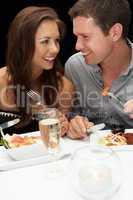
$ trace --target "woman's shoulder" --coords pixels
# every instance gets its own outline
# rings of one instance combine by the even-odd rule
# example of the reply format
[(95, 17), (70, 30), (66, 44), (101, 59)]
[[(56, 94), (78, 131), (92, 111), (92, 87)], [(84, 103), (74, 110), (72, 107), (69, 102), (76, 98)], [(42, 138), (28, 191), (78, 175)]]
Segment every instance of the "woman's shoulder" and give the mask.
[(6, 65), (5, 67), (0, 68), (0, 87), (6, 86), (8, 84), (9, 78), (8, 73)]
[(72, 84), (72, 80), (71, 82), (67, 77), (63, 75), (62, 78), (62, 90), (70, 91), (74, 91), (75, 89), (75, 87), (73, 83)]

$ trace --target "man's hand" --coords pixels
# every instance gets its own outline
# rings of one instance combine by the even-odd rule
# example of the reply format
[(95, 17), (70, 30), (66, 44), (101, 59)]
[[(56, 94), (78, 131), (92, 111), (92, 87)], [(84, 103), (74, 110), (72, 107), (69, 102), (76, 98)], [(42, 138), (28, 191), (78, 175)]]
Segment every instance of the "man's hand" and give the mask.
[(78, 115), (72, 119), (69, 123), (69, 129), (67, 133), (68, 137), (72, 138), (73, 139), (82, 139), (86, 137), (87, 137), (86, 129), (89, 128), (94, 125), (91, 121), (90, 123), (89, 120), (85, 117), (83, 117)]
[(129, 116), (132, 120), (133, 118), (133, 99), (132, 99), (128, 101), (127, 101), (124, 106), (124, 112), (130, 113)]

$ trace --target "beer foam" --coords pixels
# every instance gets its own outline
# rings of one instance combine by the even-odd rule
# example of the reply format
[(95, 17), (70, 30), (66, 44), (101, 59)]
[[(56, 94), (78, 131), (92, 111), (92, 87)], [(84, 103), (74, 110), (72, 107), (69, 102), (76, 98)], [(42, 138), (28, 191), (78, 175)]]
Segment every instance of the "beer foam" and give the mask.
[(49, 119), (44, 119), (40, 121), (40, 124), (45, 125), (51, 125), (59, 123), (59, 119), (55, 118), (47, 118)]

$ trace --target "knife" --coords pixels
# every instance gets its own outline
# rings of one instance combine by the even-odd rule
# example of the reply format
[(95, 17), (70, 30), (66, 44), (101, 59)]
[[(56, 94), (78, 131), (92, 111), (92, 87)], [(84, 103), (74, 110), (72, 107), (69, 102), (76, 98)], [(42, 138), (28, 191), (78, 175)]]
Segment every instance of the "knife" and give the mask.
[(16, 119), (5, 122), (1, 124), (0, 125), (1, 128), (3, 129), (8, 128), (18, 123), (19, 121), (20, 123), (20, 119), (18, 118), (16, 118)]
[(87, 129), (87, 133), (93, 133), (102, 129), (105, 127), (105, 124), (103, 123), (99, 124), (98, 124), (91, 127)]

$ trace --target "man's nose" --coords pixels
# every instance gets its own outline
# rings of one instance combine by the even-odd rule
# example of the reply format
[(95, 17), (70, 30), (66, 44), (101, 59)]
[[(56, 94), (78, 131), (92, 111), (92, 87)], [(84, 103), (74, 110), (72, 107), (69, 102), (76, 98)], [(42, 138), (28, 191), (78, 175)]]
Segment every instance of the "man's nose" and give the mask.
[(84, 47), (83, 48), (83, 43), (81, 39), (79, 38), (78, 37), (76, 43), (75, 48), (77, 51), (81, 51)]

